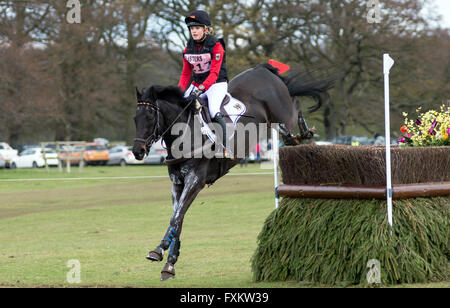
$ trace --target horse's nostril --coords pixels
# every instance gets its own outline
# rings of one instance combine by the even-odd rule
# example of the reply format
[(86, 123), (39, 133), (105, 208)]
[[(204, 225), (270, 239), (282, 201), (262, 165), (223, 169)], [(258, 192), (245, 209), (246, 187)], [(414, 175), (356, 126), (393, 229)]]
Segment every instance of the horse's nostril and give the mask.
[(138, 160), (142, 160), (145, 155), (145, 148), (141, 146), (135, 146), (132, 151), (134, 155), (134, 157)]

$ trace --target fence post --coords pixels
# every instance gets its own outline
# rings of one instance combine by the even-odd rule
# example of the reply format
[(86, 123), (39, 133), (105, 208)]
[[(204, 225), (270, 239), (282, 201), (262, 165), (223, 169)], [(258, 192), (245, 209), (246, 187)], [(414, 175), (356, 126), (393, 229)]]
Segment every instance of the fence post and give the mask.
[(278, 209), (279, 207), (278, 183), (279, 182), (278, 177), (278, 162), (279, 142), (278, 135), (279, 133), (278, 126), (274, 127), (272, 125), (272, 140), (273, 144), (272, 148), (273, 154), (274, 177), (275, 195), (275, 208)]
[(393, 220), (392, 217), (392, 194), (391, 171), (391, 159), (390, 136), (390, 116), (389, 85), (389, 73), (394, 63), (394, 60), (387, 53), (383, 55), (383, 63), (384, 85), (385, 111), (385, 131), (386, 165), (386, 183), (387, 207), (387, 211), (388, 221), (391, 228), (391, 235), (392, 233)]
[(41, 149), (44, 161), (45, 168), (48, 173), (50, 171), (49, 168), (47, 161), (45, 149), (45, 146), (43, 142), (41, 142)]
[(86, 143), (84, 142), (82, 142), (81, 149), (81, 155), (79, 165), (79, 171), (82, 172), (84, 165), (84, 155), (86, 148)]
[(61, 152), (60, 143), (58, 142), (56, 142), (56, 148), (58, 163), (58, 170), (59, 172), (63, 172), (61, 161)]

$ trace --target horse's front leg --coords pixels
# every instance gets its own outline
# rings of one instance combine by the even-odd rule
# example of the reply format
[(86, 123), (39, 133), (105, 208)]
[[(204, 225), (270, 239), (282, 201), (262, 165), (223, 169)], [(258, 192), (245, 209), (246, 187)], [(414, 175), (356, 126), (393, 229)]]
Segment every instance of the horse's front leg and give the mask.
[(180, 253), (180, 238), (184, 217), (188, 209), (198, 194), (205, 185), (204, 179), (200, 179), (193, 171), (185, 177), (184, 187), (179, 200), (175, 207), (174, 203), (174, 212), (170, 222), (168, 243), (169, 245), (169, 254), (166, 265), (163, 268), (161, 275), (161, 280), (166, 280), (175, 277), (175, 272), (174, 265), (177, 261)]
[[(150, 251), (146, 258), (152, 261), (158, 261), (158, 262), (163, 260), (164, 252), (169, 248), (170, 244), (170, 239), (173, 235), (173, 230), (172, 226), (169, 226), (159, 246), (157, 246), (154, 250)], [(178, 208), (178, 204), (182, 193), (184, 188), (184, 184), (179, 184), (173, 183), (172, 188), (172, 200), (174, 211)]]

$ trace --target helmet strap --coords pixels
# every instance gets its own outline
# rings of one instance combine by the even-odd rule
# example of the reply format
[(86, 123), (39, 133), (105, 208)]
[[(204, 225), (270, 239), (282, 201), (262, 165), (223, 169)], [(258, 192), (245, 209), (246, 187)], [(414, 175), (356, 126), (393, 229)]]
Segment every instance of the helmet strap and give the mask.
[(203, 43), (205, 40), (207, 35), (206, 31), (203, 36), (200, 40), (198, 40), (194, 41), (198, 44)]

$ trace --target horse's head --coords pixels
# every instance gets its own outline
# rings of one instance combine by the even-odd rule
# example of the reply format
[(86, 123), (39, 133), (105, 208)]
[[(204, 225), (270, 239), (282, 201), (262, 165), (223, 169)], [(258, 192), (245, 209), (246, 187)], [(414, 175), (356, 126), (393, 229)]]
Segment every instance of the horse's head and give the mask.
[(160, 113), (158, 100), (156, 98), (152, 97), (150, 89), (144, 89), (141, 94), (136, 87), (137, 101), (137, 109), (134, 118), (136, 129), (136, 138), (134, 139), (133, 154), (137, 160), (142, 160), (144, 157), (150, 150), (151, 145), (160, 138)]
[[(189, 112), (185, 109), (190, 105), (184, 97), (183, 91), (177, 86), (162, 86), (156, 85), (142, 91), (141, 94), (136, 87), (137, 101), (137, 107), (136, 114), (134, 118), (136, 127), (136, 137), (134, 141), (133, 152), (136, 159), (141, 160), (149, 151), (152, 144), (164, 136), (177, 121), (183, 120), (182, 116), (184, 112)], [(161, 107), (164, 111), (164, 115), (161, 109)]]

